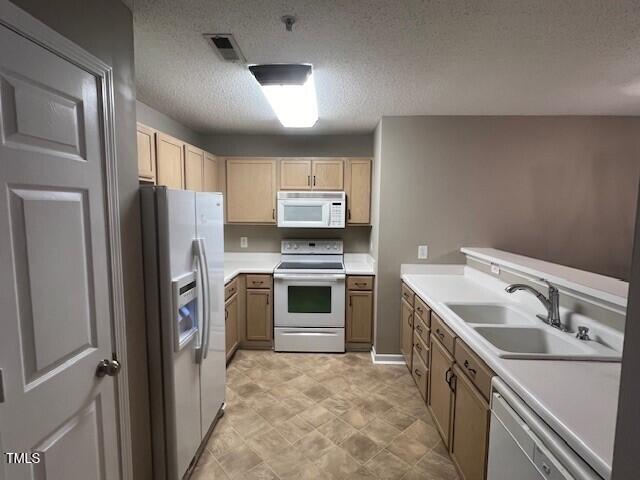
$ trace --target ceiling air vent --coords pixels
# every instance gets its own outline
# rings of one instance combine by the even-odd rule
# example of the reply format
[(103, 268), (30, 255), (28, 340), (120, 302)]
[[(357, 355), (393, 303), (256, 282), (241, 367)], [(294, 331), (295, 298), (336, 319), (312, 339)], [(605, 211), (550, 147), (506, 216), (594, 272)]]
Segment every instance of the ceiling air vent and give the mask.
[(232, 34), (202, 34), (210, 44), (218, 55), (223, 61), (237, 63), (246, 63), (246, 59), (242, 53), (235, 39)]

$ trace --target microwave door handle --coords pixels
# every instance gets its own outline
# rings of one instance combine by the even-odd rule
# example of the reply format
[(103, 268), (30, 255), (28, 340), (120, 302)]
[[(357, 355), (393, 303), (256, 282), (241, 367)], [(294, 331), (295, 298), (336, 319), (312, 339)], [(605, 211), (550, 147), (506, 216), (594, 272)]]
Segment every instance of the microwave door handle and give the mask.
[(204, 318), (203, 349), (203, 358), (207, 359), (210, 343), (210, 334), (211, 312), (210, 283), (209, 268), (207, 260), (205, 239), (200, 237), (199, 242), (201, 246), (201, 252), (203, 259), (204, 270), (203, 275), (205, 282), (205, 290), (203, 298), (205, 301), (206, 305), (204, 313)]

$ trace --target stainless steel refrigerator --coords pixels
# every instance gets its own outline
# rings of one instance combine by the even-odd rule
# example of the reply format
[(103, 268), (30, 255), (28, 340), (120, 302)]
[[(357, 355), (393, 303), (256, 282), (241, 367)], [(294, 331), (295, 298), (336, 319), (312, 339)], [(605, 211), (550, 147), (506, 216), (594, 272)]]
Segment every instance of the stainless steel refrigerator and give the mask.
[(170, 189), (165, 187), (141, 187), (147, 342), (147, 354), (149, 367), (154, 479), (178, 480), (182, 478), (201, 451), (203, 442), (221, 414), (224, 401), (226, 360), (225, 353), (223, 246), (223, 194)]

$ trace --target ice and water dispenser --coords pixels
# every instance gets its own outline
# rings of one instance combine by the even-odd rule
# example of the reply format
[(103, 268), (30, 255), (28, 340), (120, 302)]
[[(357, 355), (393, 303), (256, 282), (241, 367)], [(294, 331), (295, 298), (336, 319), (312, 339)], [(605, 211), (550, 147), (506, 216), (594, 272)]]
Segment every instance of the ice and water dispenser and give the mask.
[(175, 323), (174, 328), (175, 347), (177, 351), (182, 349), (191, 340), (198, 330), (198, 291), (196, 279), (196, 272), (191, 272), (180, 277), (172, 281), (174, 313), (174, 319)]

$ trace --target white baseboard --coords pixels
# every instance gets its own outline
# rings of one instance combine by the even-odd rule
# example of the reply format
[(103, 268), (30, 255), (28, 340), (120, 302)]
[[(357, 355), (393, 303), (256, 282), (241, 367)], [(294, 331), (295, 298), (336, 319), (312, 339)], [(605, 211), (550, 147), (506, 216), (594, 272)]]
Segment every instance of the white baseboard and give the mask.
[(378, 364), (401, 365), (405, 364), (404, 358), (402, 354), (377, 354), (375, 351), (375, 347), (372, 347), (371, 353), (372, 361), (373, 363)]

